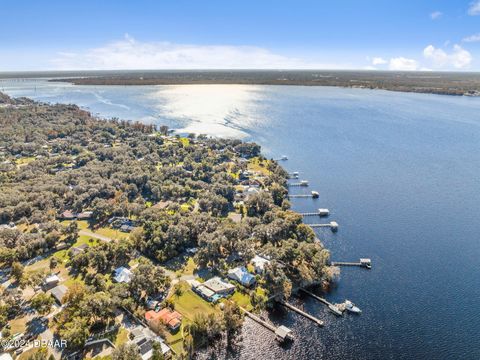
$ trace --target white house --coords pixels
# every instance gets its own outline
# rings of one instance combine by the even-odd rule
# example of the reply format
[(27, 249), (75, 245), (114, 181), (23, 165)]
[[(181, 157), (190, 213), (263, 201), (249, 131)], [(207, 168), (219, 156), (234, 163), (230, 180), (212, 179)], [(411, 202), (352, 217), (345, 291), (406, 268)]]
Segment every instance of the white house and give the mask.
[(258, 255), (254, 255), (256, 256), (251, 260), (252, 265), (253, 264), (255, 271), (255, 273), (259, 274), (263, 274), (264, 270), (266, 265), (270, 263), (270, 260), (264, 257)]
[(123, 267), (120, 267), (115, 270), (114, 279), (116, 282), (121, 283), (128, 283), (131, 281), (133, 274), (130, 269), (127, 268), (122, 266)]

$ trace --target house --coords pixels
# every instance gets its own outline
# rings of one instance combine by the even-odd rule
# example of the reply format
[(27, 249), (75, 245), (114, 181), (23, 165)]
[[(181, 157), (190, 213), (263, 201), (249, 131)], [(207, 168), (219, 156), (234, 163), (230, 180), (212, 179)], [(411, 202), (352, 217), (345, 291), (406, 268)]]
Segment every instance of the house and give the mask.
[(248, 271), (244, 266), (240, 266), (242, 267), (237, 267), (228, 271), (228, 277), (233, 280), (236, 281), (241, 284), (248, 287), (253, 285), (256, 281), (255, 277), (250, 273)]
[(114, 272), (114, 280), (119, 283), (128, 283), (131, 281), (133, 274), (130, 269), (129, 269), (125, 267), (118, 267)]
[(201, 284), (195, 287), (192, 286), (193, 291), (197, 293), (199, 295), (206, 300), (210, 302), (215, 302), (221, 298), (221, 296), (216, 294), (215, 293), (215, 292), (203, 285)]
[(204, 282), (203, 285), (212, 291), (217, 295), (221, 295), (223, 296), (228, 295), (234, 292), (235, 290), (235, 286), (223, 280), (219, 277), (214, 277)]
[(172, 311), (170, 308), (165, 308), (157, 312), (151, 310), (145, 313), (145, 318), (149, 323), (152, 322), (159, 321), (166, 325), (171, 331), (175, 331), (180, 327), (182, 319), (182, 315), (176, 311)]
[(188, 280), (187, 282), (189, 283), (193, 291), (204, 299), (210, 302), (214, 302), (220, 298), (211, 290), (196, 280)]
[(66, 210), (58, 216), (60, 217), (58, 218), (65, 220), (72, 220), (76, 219), (77, 216), (78, 215), (70, 210)]
[(93, 214), (93, 211), (85, 211), (78, 214), (77, 215), (77, 219), (80, 220), (87, 220), (91, 218)]
[(81, 253), (82, 253), (88, 248), (88, 244), (85, 243), (78, 246), (74, 247), (73, 247), (69, 250), (72, 257), (74, 257)]
[(187, 248), (186, 251), (188, 254), (193, 255), (197, 252), (198, 249), (195, 247), (190, 247), (192, 248)]
[(50, 290), (51, 295), (52, 295), (58, 304), (61, 305), (63, 304), (63, 299), (68, 289), (66, 286), (62, 285), (58, 285)]
[(257, 255), (256, 254), (254, 258), (252, 258), (251, 263), (253, 264), (255, 271), (255, 273), (259, 274), (263, 274), (266, 265), (270, 263), (270, 260), (264, 257)]
[(124, 224), (120, 226), (120, 231), (125, 232), (131, 232), (135, 227), (131, 225), (127, 224)]
[(145, 327), (141, 326), (137, 326), (136, 328), (132, 329), (130, 333), (133, 338), (129, 343), (135, 344), (138, 348), (142, 360), (150, 360), (153, 356), (153, 348), (155, 343), (160, 343), (160, 349), (165, 359), (170, 358), (171, 356), (171, 350), (162, 338), (154, 333), (149, 329)]
[(56, 250), (63, 250), (67, 248), (68, 248), (68, 244), (64, 242), (59, 242), (56, 246)]
[(42, 285), (45, 290), (46, 291), (55, 287), (59, 284), (60, 280), (60, 278), (55, 274), (51, 274), (45, 278)]

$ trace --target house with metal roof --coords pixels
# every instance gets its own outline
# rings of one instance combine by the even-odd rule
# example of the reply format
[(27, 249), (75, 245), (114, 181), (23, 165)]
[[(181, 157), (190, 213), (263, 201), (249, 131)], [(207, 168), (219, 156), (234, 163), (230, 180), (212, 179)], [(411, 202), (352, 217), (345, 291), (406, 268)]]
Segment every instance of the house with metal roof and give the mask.
[(58, 285), (50, 290), (51, 295), (52, 295), (58, 304), (61, 305), (63, 304), (63, 300), (68, 290), (68, 289), (66, 286), (62, 285)]
[(245, 286), (249, 287), (255, 284), (256, 281), (255, 276), (248, 272), (248, 270), (243, 266), (239, 267), (237, 267), (228, 271), (228, 277), (233, 280)]

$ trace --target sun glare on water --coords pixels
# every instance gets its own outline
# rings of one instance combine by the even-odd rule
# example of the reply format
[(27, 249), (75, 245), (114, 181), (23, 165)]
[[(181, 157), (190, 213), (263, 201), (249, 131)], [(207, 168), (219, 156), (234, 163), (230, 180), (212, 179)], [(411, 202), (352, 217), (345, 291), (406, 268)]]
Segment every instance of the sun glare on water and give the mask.
[(181, 133), (189, 133), (206, 134), (220, 137), (241, 138), (248, 136), (247, 131), (257, 120), (256, 115), (261, 94), (257, 86), (245, 85), (180, 85), (178, 86), (159, 86), (157, 91), (153, 92), (151, 96), (163, 100), (158, 106), (158, 111), (164, 116), (175, 119), (183, 124), (183, 128), (177, 130)]

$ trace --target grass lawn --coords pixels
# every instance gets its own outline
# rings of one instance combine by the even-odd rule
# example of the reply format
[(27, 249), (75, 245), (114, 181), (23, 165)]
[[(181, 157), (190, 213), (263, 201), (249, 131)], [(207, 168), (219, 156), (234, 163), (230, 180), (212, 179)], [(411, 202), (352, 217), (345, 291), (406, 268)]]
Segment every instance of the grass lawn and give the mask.
[(244, 294), (238, 291), (237, 291), (228, 299), (234, 301), (240, 306), (248, 310), (252, 310), (253, 309), (253, 305), (251, 303), (249, 294)]
[(77, 247), (81, 245), (86, 244), (90, 246), (97, 246), (100, 242), (100, 240), (95, 238), (93, 238), (87, 235), (79, 235), (78, 239), (77, 240), (73, 245), (73, 247)]
[(193, 292), (187, 282), (182, 282), (178, 285), (182, 287), (183, 292), (181, 296), (172, 295), (172, 299), (174, 300), (175, 310), (181, 313), (187, 321), (193, 321), (195, 315), (200, 314), (205, 314), (214, 313), (219, 311), (216, 307), (212, 305)]
[(183, 351), (183, 324), (182, 324), (180, 329), (174, 334), (167, 332), (166, 339), (167, 344), (178, 354), (181, 354)]
[(270, 172), (267, 168), (269, 161), (270, 160), (265, 160), (261, 161), (258, 157), (257, 157), (250, 159), (248, 162), (248, 170), (258, 172), (266, 176), (270, 174)]
[(115, 229), (108, 227), (103, 227), (95, 230), (94, 232), (100, 235), (106, 236), (107, 237), (118, 240), (127, 238), (129, 234), (120, 231), (120, 230)]
[(24, 333), (26, 329), (26, 317), (21, 317), (23, 318), (17, 318), (10, 321), (9, 323), (11, 327), (10, 331), (12, 335), (19, 333)]
[[(89, 225), (88, 221), (84, 220), (73, 220), (76, 221), (77, 225), (80, 230), (88, 229)], [(59, 222), (65, 227), (67, 226), (73, 221), (71, 220), (64, 220)]]
[(193, 275), (194, 272), (196, 268), (196, 265), (193, 259), (194, 258), (189, 257), (187, 261), (183, 268), (180, 270), (176, 271), (176, 275), (179, 277), (183, 275)]

